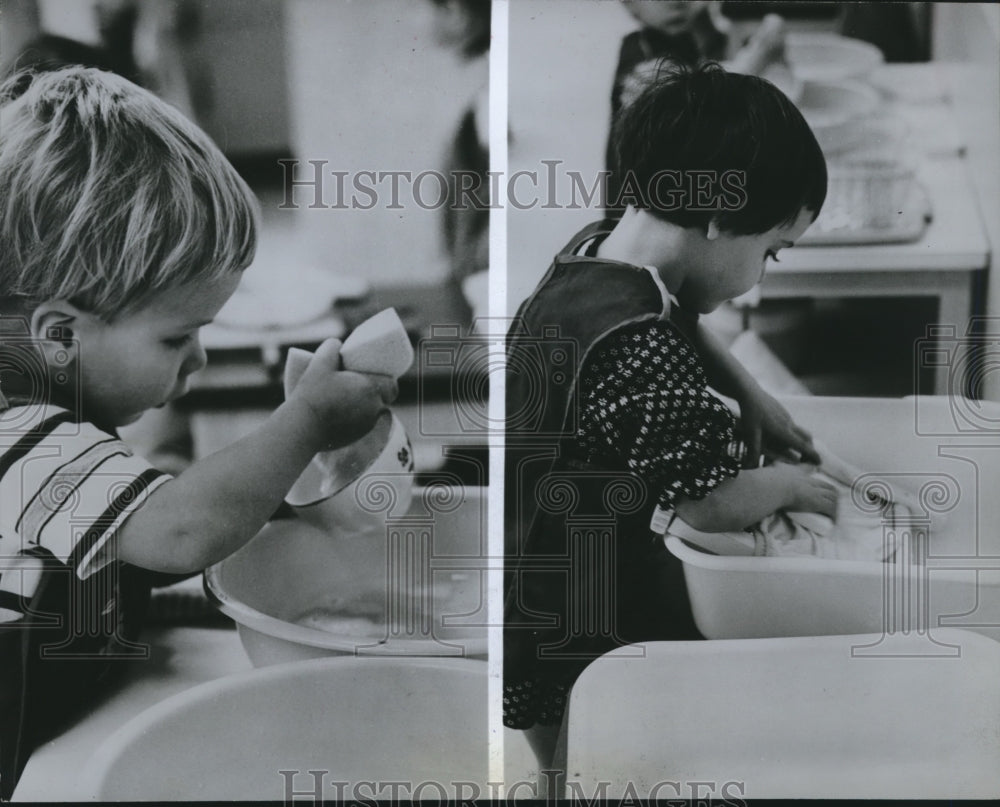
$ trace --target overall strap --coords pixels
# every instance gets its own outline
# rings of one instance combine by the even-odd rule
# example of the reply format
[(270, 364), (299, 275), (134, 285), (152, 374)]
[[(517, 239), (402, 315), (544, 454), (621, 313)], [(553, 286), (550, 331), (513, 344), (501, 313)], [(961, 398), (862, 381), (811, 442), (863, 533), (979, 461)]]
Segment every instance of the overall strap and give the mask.
[(577, 254), (583, 245), (592, 240), (598, 236), (609, 234), (614, 227), (616, 221), (609, 219), (605, 219), (589, 224), (577, 233), (573, 237), (560, 252), (559, 255)]

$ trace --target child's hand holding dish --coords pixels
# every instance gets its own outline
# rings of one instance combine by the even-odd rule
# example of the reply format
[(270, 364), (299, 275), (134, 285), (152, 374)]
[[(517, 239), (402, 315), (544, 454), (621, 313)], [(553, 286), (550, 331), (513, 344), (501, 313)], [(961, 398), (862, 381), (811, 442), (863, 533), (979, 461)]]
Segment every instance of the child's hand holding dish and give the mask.
[(286, 367), (286, 397), (305, 401), (329, 433), (328, 448), (334, 449), (349, 445), (370, 432), (379, 417), (396, 395), (396, 383), (393, 377), (348, 371), (342, 368), (342, 343), (337, 339), (327, 339), (314, 354), (296, 349), (291, 349)]
[[(334, 339), (325, 341), (315, 354), (294, 348), (289, 351), (284, 378), (286, 400), (303, 395), (322, 401), (328, 413), (339, 412), (340, 421), (330, 421), (330, 430), (336, 435), (330, 449), (316, 455), (285, 498), (305, 519), (324, 530), (360, 534), (382, 526), (384, 516), (359, 506), (357, 483), (365, 474), (380, 474), (394, 488), (397, 502), (406, 503), (412, 486), (412, 451), (403, 426), (385, 407), (396, 395), (396, 378), (408, 369), (413, 360), (413, 350), (404, 327), (394, 309), (387, 309), (358, 326), (343, 344)], [(378, 397), (379, 407), (375, 418), (350, 411), (352, 403), (365, 395)]]

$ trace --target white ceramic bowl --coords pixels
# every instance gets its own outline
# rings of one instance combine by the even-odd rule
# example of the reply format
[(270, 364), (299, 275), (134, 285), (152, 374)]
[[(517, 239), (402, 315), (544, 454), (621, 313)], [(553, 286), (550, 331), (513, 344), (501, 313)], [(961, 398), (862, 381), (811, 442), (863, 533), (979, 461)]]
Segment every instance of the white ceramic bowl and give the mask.
[[(475, 787), (486, 797), (488, 754), (486, 663), (470, 660), (341, 658), (287, 664), (216, 679), (169, 698), (128, 721), (102, 744), (88, 763), (82, 789), (84, 797), (100, 801), (247, 800), (291, 803), (290, 790), (313, 793), (318, 782), (309, 771), (318, 771), (321, 799), (390, 799), (390, 782), (398, 782), (396, 798), (459, 799), (473, 797)], [(452, 783), (468, 783), (462, 791)]]
[(387, 503), (380, 534), (347, 535), (320, 531), (298, 519), (274, 520), (241, 550), (205, 572), (205, 589), (223, 613), (234, 619), (247, 654), (256, 666), (331, 655), (486, 656), (486, 502), (484, 489), (439, 486), (417, 489), (411, 508), (398, 512)]
[(856, 39), (825, 33), (789, 33), (785, 41), (786, 58), (793, 73), (802, 81), (814, 81), (837, 80), (865, 77), (885, 61), (882, 52), (872, 44)]
[(349, 446), (317, 455), (298, 478), (286, 497), (286, 502), (293, 507), (302, 519), (316, 528), (334, 535), (357, 535), (383, 532), (386, 515), (380, 506), (383, 496), (391, 495), (396, 506), (404, 511), (408, 508), (413, 486), (413, 449), (403, 425), (393, 413), (385, 412), (367, 435)]

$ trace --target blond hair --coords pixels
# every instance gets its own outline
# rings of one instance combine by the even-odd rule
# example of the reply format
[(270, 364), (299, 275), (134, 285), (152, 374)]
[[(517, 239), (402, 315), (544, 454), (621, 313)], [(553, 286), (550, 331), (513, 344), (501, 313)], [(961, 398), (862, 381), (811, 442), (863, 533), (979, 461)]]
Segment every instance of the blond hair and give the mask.
[(0, 297), (10, 309), (29, 311), (44, 301), (64, 299), (109, 321), (142, 307), (158, 293), (197, 279), (212, 279), (245, 268), (254, 256), (259, 212), (256, 198), (209, 137), (174, 108), (118, 75), (90, 68), (71, 68), (35, 76), (21, 96), (13, 97), (26, 81), (23, 75), (12, 77), (0, 91)]

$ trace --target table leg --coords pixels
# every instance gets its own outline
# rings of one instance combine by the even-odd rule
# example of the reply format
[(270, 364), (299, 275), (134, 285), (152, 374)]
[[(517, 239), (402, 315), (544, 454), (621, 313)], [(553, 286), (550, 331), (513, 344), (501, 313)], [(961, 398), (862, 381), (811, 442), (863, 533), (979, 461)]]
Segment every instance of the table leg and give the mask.
[(953, 333), (955, 341), (952, 358), (948, 365), (935, 368), (934, 393), (938, 395), (968, 395), (970, 391), (968, 373), (968, 365), (970, 360), (968, 344), (964, 341), (969, 323), (971, 312), (970, 281), (967, 275), (960, 274), (951, 282), (943, 283), (939, 292), (939, 305), (937, 323), (942, 341), (952, 337), (944, 335)]

